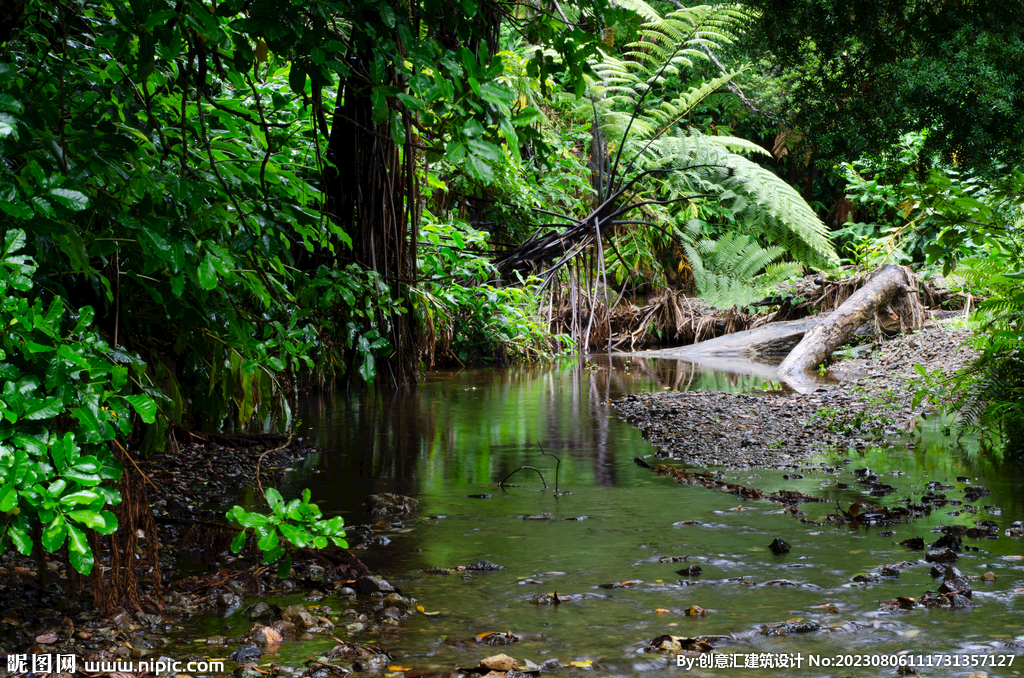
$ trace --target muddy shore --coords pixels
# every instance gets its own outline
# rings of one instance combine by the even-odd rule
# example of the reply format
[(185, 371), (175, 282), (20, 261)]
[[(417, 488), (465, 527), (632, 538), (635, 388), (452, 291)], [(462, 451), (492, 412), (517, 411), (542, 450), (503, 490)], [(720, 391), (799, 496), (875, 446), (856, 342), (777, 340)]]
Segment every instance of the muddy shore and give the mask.
[(862, 347), (830, 366), (833, 383), (824, 383), (809, 393), (799, 393), (777, 383), (769, 390), (741, 393), (669, 391), (630, 395), (612, 403), (619, 415), (642, 431), (646, 440), (657, 448), (657, 457), (675, 459), (696, 467), (717, 466), (732, 468), (797, 468), (814, 453), (833, 449), (864, 448), (867, 444), (913, 432), (915, 426), (934, 412), (934, 405), (925, 401), (914, 407), (915, 381), (919, 376), (913, 365), (922, 365), (930, 372), (939, 368), (951, 374), (977, 355), (967, 344), (971, 332), (951, 322), (889, 340), (874, 348)]

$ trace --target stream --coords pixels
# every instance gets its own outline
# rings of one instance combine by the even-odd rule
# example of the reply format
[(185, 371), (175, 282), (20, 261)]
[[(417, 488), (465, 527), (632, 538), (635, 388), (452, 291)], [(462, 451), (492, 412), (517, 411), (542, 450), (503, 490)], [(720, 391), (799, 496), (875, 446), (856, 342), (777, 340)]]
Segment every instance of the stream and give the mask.
[[(309, 487), (326, 515), (344, 515), (347, 524), (376, 523), (375, 532), (387, 542), (354, 552), (430, 615), (415, 614), (381, 637), (338, 625), (337, 637), (384, 646), (398, 665), (438, 674), (500, 652), (539, 664), (556, 659), (560, 675), (646, 676), (675, 667), (674, 658), (642, 650), (657, 635), (710, 636), (718, 654), (802, 654), (802, 669), (742, 668), (743, 676), (895, 675), (894, 667), (810, 668), (807, 656), (929, 654), (952, 655), (969, 664), (972, 656), (1024, 654), (1024, 540), (1003, 533), (1024, 515), (1022, 469), (954, 445), (933, 427), (915, 439), (911, 450), (898, 438), (885, 445), (812, 460), (801, 467), (802, 479), (786, 480), (782, 470), (722, 471), (729, 481), (767, 491), (789, 489), (827, 498), (831, 503), (802, 504), (810, 522), (860, 500), (890, 506), (923, 493), (926, 481), (941, 481), (949, 498), (963, 498), (961, 476), (992, 491), (975, 502), (976, 512), (949, 504), (914, 522), (881, 527), (805, 523), (771, 501), (749, 501), (701, 487), (680, 485), (634, 463), (634, 456), (660, 463), (636, 429), (620, 419), (608, 402), (631, 393), (670, 389), (741, 391), (779, 387), (759, 377), (708, 371), (681, 361), (638, 360), (615, 356), (545, 366), (430, 373), (418, 387), (401, 394), (351, 395), (303, 403), (303, 436), (323, 451), (290, 470), (280, 488), (286, 499)], [(919, 596), (938, 587), (923, 554), (897, 544), (910, 537), (938, 540), (934, 527), (989, 520), (999, 525), (998, 539), (964, 539), (957, 567), (972, 578), (973, 606), (961, 609), (884, 610), (878, 601)], [(397, 526), (365, 512), (364, 496), (389, 491), (418, 498), (420, 511)], [(866, 497), (854, 483), (853, 469), (868, 466), (899, 491), (882, 498)], [(285, 644), (276, 662), (299, 664), (304, 657), (323, 653), (335, 643), (328, 638)], [(1021, 675), (1024, 657), (1015, 655), (1012, 667), (917, 669), (923, 675)], [(819, 624), (815, 632), (765, 636), (762, 626), (797, 619)], [(239, 613), (203, 623), (203, 633), (237, 634), (248, 623)], [(440, 576), (423, 570), (464, 566), (481, 559), (502, 565), (499, 571)], [(478, 634), (509, 631), (521, 639), (514, 645), (491, 647), (473, 642)], [(865, 584), (853, 578), (907, 561), (899, 576)], [(554, 606), (531, 603), (536, 593), (586, 596)], [(508, 481), (518, 487), (497, 488), (497, 482), (522, 465), (536, 466), (550, 487), (546, 490), (534, 471), (520, 471)], [(778, 536), (791, 545), (791, 552), (776, 556), (768, 546)], [(688, 673), (724, 676), (737, 670), (692, 668)], [(707, 617), (689, 617), (683, 612), (694, 605), (707, 610)], [(703, 569), (697, 577), (676, 574), (692, 564)], [(618, 582), (635, 582), (620, 588), (600, 588)], [(984, 572), (994, 572), (995, 581), (981, 581)], [(546, 512), (552, 519), (523, 520)]]

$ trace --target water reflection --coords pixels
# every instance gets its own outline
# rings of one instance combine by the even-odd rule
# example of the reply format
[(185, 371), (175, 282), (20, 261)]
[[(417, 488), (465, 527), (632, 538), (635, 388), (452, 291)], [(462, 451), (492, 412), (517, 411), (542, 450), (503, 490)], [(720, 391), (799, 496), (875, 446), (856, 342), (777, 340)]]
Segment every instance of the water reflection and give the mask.
[(540, 448), (561, 457), (560, 481), (610, 487), (618, 484), (618, 463), (650, 450), (636, 431), (618, 420), (608, 403), (624, 394), (656, 390), (711, 390), (742, 391), (763, 386), (780, 388), (760, 376), (707, 371), (690, 362), (618, 356), (599, 356), (586, 361), (574, 360), (546, 367), (528, 366), (499, 370), (482, 369), (432, 373), (418, 386), (395, 393), (377, 391), (308, 399), (299, 414), (306, 425), (303, 435), (324, 451), (322, 457), (288, 479), (291, 486), (330, 490), (330, 511), (357, 512), (363, 495), (384, 491), (415, 495), (449, 483), (467, 486), (492, 485), (522, 464), (543, 465), (549, 482), (554, 483), (553, 459), (537, 459)]
[[(973, 610), (882, 612), (878, 600), (918, 596), (937, 585), (921, 555), (897, 544), (914, 535), (933, 542), (937, 526), (993, 519), (1003, 528), (1022, 517), (1020, 467), (1005, 466), (975, 452), (957, 451), (927, 430), (910, 449), (902, 444), (847, 453), (846, 469), (870, 465), (900, 490), (886, 498), (865, 498), (845, 471), (809, 473), (803, 480), (784, 480), (782, 472), (728, 473), (728, 479), (767, 491), (790, 489), (822, 494), (846, 506), (861, 500), (891, 505), (922, 493), (925, 482), (967, 476), (993, 490), (970, 512), (953, 503), (916, 522), (885, 528), (833, 526), (823, 523), (835, 504), (805, 504), (807, 523), (777, 505), (673, 483), (633, 464), (632, 459), (652, 452), (637, 430), (618, 419), (608, 402), (628, 393), (668, 389), (715, 390), (785, 389), (785, 385), (754, 375), (712, 372), (682, 361), (613, 356), (552, 366), (432, 374), (416, 388), (398, 394), (370, 393), (305, 403), (305, 436), (324, 451), (287, 477), (286, 495), (310, 486), (327, 514), (342, 512), (350, 524), (375, 520), (360, 512), (364, 495), (389, 490), (421, 499), (421, 515), (404, 521), (404, 533), (379, 525), (393, 543), (357, 553), (440, 617), (413, 616), (386, 641), (405, 664), (439, 671), (476, 663), (490, 648), (453, 646), (442, 639), (508, 629), (524, 637), (511, 654), (532, 659), (593, 660), (611, 672), (640, 677), (665, 670), (667, 661), (638, 652), (646, 641), (663, 633), (685, 635), (722, 634), (724, 652), (945, 652), (1009, 640), (1018, 632), (1024, 596), (1016, 592), (1024, 575), (1020, 539), (969, 540), (982, 551), (963, 552), (958, 566), (973, 577), (992, 569), (997, 582), (977, 585)], [(502, 492), (494, 484), (523, 463), (538, 467), (553, 485), (555, 461), (538, 453), (538, 444), (561, 459), (559, 486), (572, 494), (556, 497), (529, 474), (515, 476), (521, 487)], [(785, 637), (762, 636), (761, 626), (798, 617), (816, 620), (824, 631)], [(508, 568), (463, 579), (427, 574), (425, 568), (465, 565), (483, 558)], [(855, 583), (854, 576), (905, 560), (915, 561), (899, 578), (872, 584)], [(558, 607), (531, 605), (533, 594), (555, 592), (598, 596)], [(680, 582), (673, 556), (688, 556), (704, 573)], [(793, 544), (791, 553), (776, 557), (767, 546), (776, 535)], [(712, 611), (706, 619), (692, 619), (681, 612), (692, 604)], [(601, 589), (601, 585), (626, 580), (640, 582), (622, 590)], [(522, 515), (551, 513), (553, 520), (527, 521)], [(749, 671), (743, 675), (768, 677), (772, 671)], [(351, 637), (377, 643), (378, 637)]]

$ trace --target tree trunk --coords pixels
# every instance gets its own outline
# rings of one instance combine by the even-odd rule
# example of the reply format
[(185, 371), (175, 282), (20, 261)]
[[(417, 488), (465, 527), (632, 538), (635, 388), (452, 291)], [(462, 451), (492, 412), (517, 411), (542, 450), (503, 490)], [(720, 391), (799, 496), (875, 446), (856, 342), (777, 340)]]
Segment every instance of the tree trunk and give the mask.
[(866, 322), (898, 293), (916, 290), (911, 274), (905, 268), (892, 264), (887, 264), (876, 271), (868, 281), (848, 298), (845, 302), (818, 325), (807, 331), (800, 343), (792, 350), (778, 368), (778, 374), (785, 376), (793, 376), (817, 370), (820, 365), (826, 364), (834, 350), (846, 343), (856, 330)]

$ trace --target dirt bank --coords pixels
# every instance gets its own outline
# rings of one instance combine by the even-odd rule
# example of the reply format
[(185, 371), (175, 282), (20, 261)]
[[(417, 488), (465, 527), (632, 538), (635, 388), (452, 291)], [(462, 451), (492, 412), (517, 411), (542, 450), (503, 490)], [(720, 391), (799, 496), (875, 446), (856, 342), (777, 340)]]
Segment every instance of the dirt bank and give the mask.
[(788, 468), (797, 466), (815, 452), (833, 448), (864, 447), (872, 440), (897, 435), (911, 429), (934, 409), (926, 402), (913, 409), (915, 364), (952, 373), (976, 355), (966, 344), (971, 333), (951, 322), (893, 339), (862, 356), (838, 361), (830, 371), (840, 381), (822, 385), (810, 393), (797, 393), (784, 388), (740, 394), (713, 392), (658, 392), (628, 396), (612, 404), (622, 417), (642, 430), (646, 439), (658, 448), (658, 456), (675, 458), (697, 466), (724, 466), (734, 468)]

